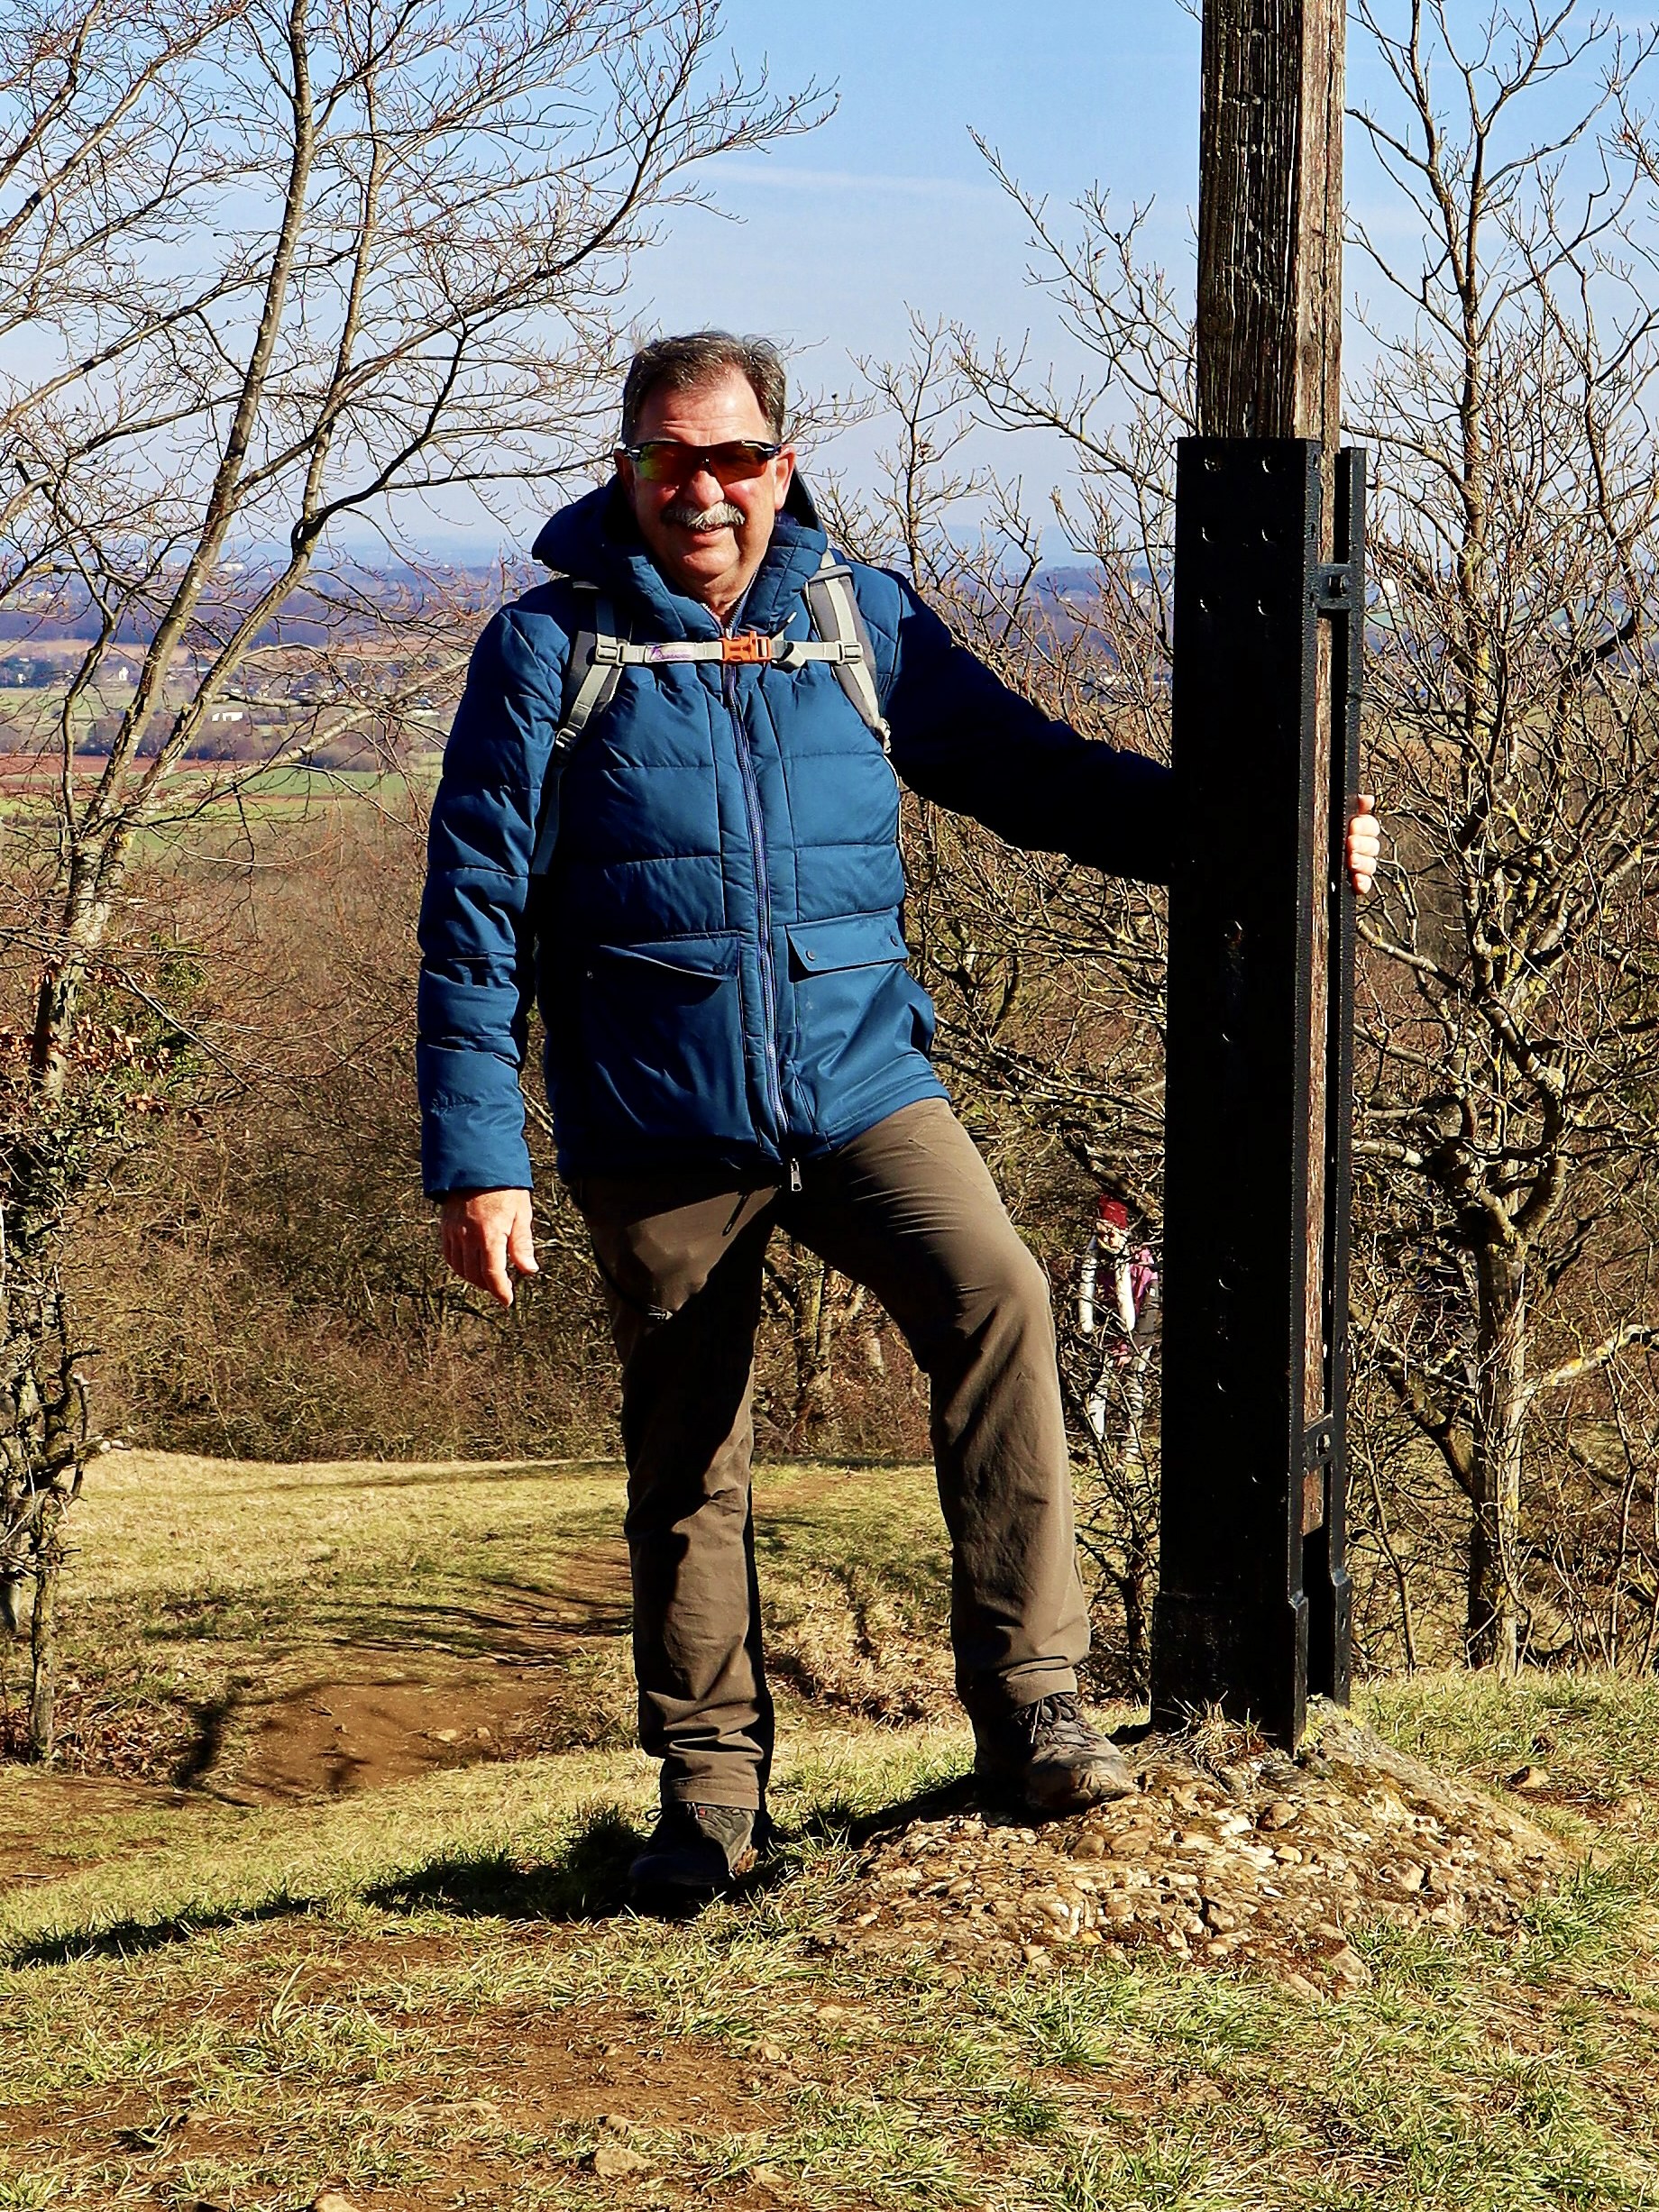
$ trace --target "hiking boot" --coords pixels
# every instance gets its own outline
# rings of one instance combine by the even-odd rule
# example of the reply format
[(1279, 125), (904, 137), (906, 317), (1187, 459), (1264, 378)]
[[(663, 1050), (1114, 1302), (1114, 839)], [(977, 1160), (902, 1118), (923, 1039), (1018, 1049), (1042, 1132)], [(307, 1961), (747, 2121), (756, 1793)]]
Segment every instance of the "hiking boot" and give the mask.
[(985, 1787), (1040, 1814), (1065, 1814), (1132, 1792), (1136, 1787), (1132, 1770), (1113, 1742), (1086, 1724), (1077, 1695), (1059, 1692), (994, 1719), (976, 1719), (976, 1775)]
[(722, 1893), (752, 1861), (759, 1815), (752, 1809), (671, 1801), (663, 1806), (651, 1838), (628, 1869), (635, 1898), (688, 1906)]

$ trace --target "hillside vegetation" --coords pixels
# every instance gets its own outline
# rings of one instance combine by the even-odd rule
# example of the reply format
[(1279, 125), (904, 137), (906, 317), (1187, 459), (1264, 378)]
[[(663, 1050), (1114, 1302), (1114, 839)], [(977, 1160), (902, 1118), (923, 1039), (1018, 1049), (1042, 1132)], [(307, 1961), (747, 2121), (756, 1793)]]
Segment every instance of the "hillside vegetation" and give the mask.
[(1637, 2207), (1659, 2203), (1659, 1956), (1650, 1915), (1659, 1889), (1659, 1696), (1651, 1684), (1534, 1675), (1520, 1686), (1434, 1676), (1370, 1687), (1363, 1711), (1382, 1735), (1510, 1804), (1559, 1839), (1568, 1869), (1507, 1937), (1347, 1917), (1363, 1979), (1312, 1988), (1233, 1954), (1181, 1963), (1151, 1948), (1057, 1946), (1007, 1967), (952, 1966), (922, 1948), (857, 1951), (832, 1939), (866, 1857), (956, 1805), (968, 1746), (948, 1694), (942, 1542), (925, 1471), (831, 1465), (775, 1467), (759, 1480), (762, 1573), (783, 1720), (776, 1802), (785, 1848), (743, 1898), (674, 1926), (622, 1912), (619, 1866), (652, 1806), (652, 1777), (629, 1739), (619, 1470), (609, 1462), (266, 1465), (132, 1453), (105, 1460), (85, 1501), (69, 1577), (65, 1770), (0, 1769), (0, 2207), (296, 2207), (333, 2182), (367, 2212), (557, 2207), (985, 2207), (987, 2212), (1211, 2212), (1212, 2207)]

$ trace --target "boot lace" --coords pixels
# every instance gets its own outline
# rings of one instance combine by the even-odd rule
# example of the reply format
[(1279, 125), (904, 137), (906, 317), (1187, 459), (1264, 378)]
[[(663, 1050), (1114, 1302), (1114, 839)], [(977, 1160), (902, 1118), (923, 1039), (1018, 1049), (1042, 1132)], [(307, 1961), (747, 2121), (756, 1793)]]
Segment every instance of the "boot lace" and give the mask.
[(1041, 1749), (1063, 1752), (1085, 1752), (1097, 1749), (1102, 1740), (1085, 1722), (1077, 1696), (1072, 1693), (1059, 1693), (1041, 1698), (1022, 1711), (1019, 1717), (1028, 1743), (1032, 1751)]
[(675, 1800), (661, 1807), (654, 1840), (660, 1843), (706, 1837), (713, 1839), (729, 1856), (747, 1842), (756, 1823), (756, 1814), (739, 1808), (700, 1805)]

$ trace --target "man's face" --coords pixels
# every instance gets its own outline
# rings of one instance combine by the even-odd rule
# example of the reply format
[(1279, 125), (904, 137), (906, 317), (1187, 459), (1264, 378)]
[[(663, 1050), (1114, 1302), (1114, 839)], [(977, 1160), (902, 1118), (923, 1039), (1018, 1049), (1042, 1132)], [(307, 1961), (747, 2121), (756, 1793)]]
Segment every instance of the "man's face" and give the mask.
[[(795, 452), (786, 446), (756, 475), (723, 482), (706, 465), (674, 482), (646, 482), (626, 455), (619, 458), (617, 467), (648, 549), (672, 587), (724, 617), (738, 602), (758, 569), (792, 478)], [(734, 369), (682, 392), (661, 386), (646, 396), (631, 442), (668, 438), (691, 447), (710, 447), (732, 441), (773, 442), (773, 432), (746, 377)]]

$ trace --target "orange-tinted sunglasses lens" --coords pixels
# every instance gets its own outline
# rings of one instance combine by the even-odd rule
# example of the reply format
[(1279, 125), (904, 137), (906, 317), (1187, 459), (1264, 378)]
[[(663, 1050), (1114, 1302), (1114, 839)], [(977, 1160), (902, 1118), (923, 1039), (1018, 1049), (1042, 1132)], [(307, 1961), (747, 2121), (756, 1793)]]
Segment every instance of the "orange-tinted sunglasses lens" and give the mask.
[(697, 447), (672, 439), (653, 439), (637, 445), (620, 449), (632, 460), (641, 480), (652, 483), (683, 482), (706, 467), (722, 484), (752, 479), (782, 450), (777, 443), (752, 441), (729, 441), (709, 447)]

